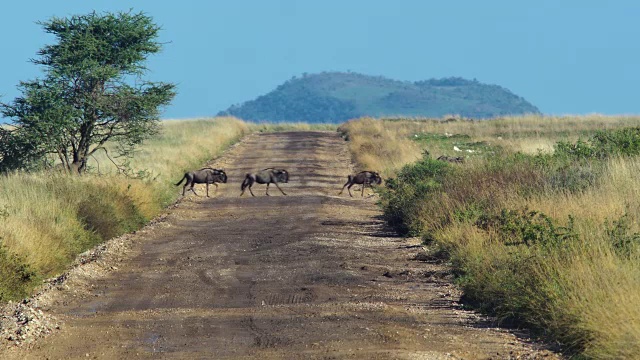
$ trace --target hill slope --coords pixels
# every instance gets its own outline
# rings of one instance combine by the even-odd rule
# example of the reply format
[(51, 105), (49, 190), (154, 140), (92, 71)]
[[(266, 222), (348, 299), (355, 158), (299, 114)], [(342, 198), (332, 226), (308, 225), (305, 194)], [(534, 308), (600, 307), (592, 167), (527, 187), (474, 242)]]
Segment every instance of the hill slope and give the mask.
[(483, 84), (475, 80), (468, 80), (456, 77), (413, 82), (406, 82), (354, 73), (324, 72), (298, 78), (294, 77), (267, 94), (220, 112), (218, 115), (232, 115), (246, 120), (259, 121), (274, 121), (341, 122), (353, 118), (364, 116), (404, 116), (441, 117), (447, 114), (457, 114), (465, 117), (484, 118), (510, 114), (539, 113), (538, 109), (524, 99), (499, 86)]

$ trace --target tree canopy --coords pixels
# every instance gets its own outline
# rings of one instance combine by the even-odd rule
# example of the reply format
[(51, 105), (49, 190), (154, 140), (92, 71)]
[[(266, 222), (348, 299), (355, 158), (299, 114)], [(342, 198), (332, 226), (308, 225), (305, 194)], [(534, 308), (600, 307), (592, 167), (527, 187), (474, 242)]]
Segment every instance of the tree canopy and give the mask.
[(128, 155), (138, 144), (158, 131), (160, 107), (168, 105), (175, 95), (175, 84), (146, 81), (143, 77), (146, 72), (145, 63), (149, 55), (160, 52), (163, 45), (156, 40), (160, 29), (145, 13), (120, 12), (100, 14), (93, 12), (86, 15), (78, 15), (65, 18), (53, 18), (40, 24), (46, 32), (55, 36), (57, 42), (40, 49), (33, 63), (44, 67), (44, 78), (23, 82), (18, 86), (22, 94), (10, 103), (0, 103), (0, 112), (14, 122), (10, 126), (0, 129), (0, 170), (29, 169), (51, 162), (52, 154), (71, 172), (80, 173), (85, 171), (88, 158), (108, 142), (116, 142), (118, 155)]

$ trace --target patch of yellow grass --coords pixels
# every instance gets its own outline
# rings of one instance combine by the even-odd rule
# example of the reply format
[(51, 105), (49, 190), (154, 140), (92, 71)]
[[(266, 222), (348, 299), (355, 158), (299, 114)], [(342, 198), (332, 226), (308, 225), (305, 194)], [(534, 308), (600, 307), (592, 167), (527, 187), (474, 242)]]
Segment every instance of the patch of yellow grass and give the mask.
[[(602, 224), (608, 221), (610, 222), (619, 218), (626, 213), (635, 220), (640, 220), (640, 178), (636, 175), (640, 173), (640, 159), (634, 158), (617, 158), (608, 161), (605, 172), (597, 185), (578, 193), (556, 194), (558, 193), (544, 194), (526, 199), (518, 198), (514, 199), (512, 203), (505, 204), (505, 207), (513, 207), (524, 204), (531, 209), (536, 209), (556, 219), (566, 219), (571, 215), (577, 220), (583, 219), (585, 223), (594, 224)], [(640, 221), (632, 221), (632, 229), (640, 233)]]
[[(194, 166), (199, 166), (216, 156), (230, 144), (251, 131), (249, 125), (238, 119), (230, 117), (220, 117), (190, 120), (168, 120), (162, 122), (160, 135), (146, 141), (136, 152), (130, 164), (134, 172), (145, 171), (149, 173), (149, 177), (157, 182), (169, 182), (186, 170)], [(103, 152), (98, 152), (95, 158), (88, 162), (97, 172), (114, 174), (118, 172), (116, 168)]]
[[(359, 142), (360, 146), (352, 145), (350, 148), (360, 166), (374, 166), (388, 173), (419, 157), (422, 149), (412, 146), (410, 139), (417, 134), (427, 133), (445, 135), (461, 134), (470, 136), (473, 141), (485, 142), (492, 146), (499, 146), (508, 151), (525, 153), (550, 152), (557, 141), (572, 141), (586, 137), (597, 130), (636, 126), (640, 123), (640, 116), (606, 116), (595, 114), (582, 116), (553, 116), (531, 115), (504, 117), (486, 120), (471, 121), (467, 120), (445, 121), (433, 119), (380, 119), (364, 118), (350, 121), (339, 127), (349, 134), (350, 141)], [(443, 154), (454, 155), (450, 149), (441, 147), (440, 143), (434, 142), (423, 147), (436, 157)], [(371, 142), (371, 145), (361, 145), (366, 142)]]
[(407, 136), (405, 127), (397, 127), (381, 121), (370, 118), (363, 118), (354, 121), (350, 121), (340, 127), (340, 131), (348, 134), (349, 144), (349, 148), (360, 170), (369, 170), (379, 172), (383, 177), (387, 177), (394, 173), (403, 166), (416, 160), (421, 156), (420, 148), (412, 141)]
[(640, 307), (636, 305), (640, 302), (640, 269), (638, 265), (638, 258), (624, 259), (611, 252), (606, 244), (589, 237), (585, 241), (590, 241), (592, 246), (584, 247), (569, 260), (557, 259), (545, 265), (554, 268), (558, 279), (556, 286), (560, 286), (565, 296), (558, 299), (557, 311), (569, 313), (577, 321), (569, 326), (587, 334), (584, 353), (588, 357), (600, 359), (628, 359), (637, 358), (640, 354)]

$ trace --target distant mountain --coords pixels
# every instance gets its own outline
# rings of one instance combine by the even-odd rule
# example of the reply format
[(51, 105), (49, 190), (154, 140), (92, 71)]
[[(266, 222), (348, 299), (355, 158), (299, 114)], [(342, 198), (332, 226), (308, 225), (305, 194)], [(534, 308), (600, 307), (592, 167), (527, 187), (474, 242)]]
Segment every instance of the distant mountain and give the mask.
[(363, 116), (381, 117), (396, 116), (423, 117), (439, 118), (448, 114), (471, 118), (488, 118), (503, 115), (533, 113), (540, 113), (538, 109), (523, 98), (498, 85), (483, 84), (477, 81), (454, 77), (413, 82), (398, 81), (378, 76), (371, 76), (354, 73), (330, 72), (294, 77), (267, 94), (220, 112), (218, 115), (230, 115), (251, 121), (290, 121), (319, 122), (340, 122)]

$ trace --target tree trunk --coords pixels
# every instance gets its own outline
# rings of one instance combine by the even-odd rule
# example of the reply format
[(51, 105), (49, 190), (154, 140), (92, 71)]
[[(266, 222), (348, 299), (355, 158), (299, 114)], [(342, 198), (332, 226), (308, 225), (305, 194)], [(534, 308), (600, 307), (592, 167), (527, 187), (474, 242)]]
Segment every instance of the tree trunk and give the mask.
[(71, 164), (71, 169), (70, 169), (72, 174), (82, 175), (85, 172), (86, 168), (86, 157), (81, 156), (78, 154), (74, 154), (74, 160)]

